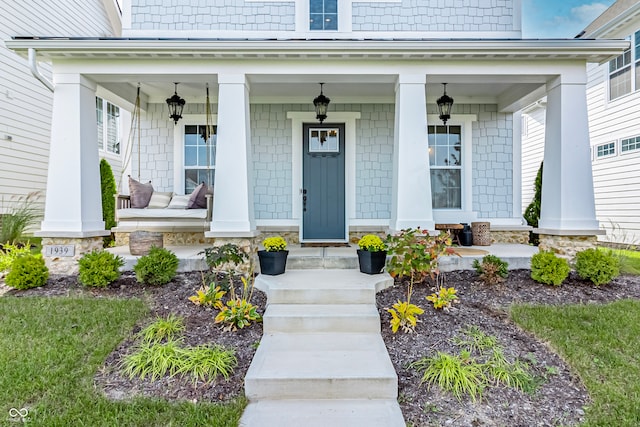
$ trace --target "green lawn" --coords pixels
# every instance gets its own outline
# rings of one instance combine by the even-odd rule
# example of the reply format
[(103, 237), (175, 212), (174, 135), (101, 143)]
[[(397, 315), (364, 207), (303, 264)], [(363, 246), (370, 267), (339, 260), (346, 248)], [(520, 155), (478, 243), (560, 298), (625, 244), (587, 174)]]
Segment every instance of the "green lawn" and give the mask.
[(213, 426), (236, 426), (246, 403), (241, 399), (226, 405), (215, 404), (169, 403), (165, 401), (139, 398), (125, 403), (110, 402), (94, 390), (93, 377), (108, 355), (130, 332), (134, 324), (148, 312), (140, 300), (61, 298), (26, 298), (4, 297), (0, 299), (0, 426), (12, 420), (10, 415), (11, 408), (27, 408), (29, 425), (46, 426)]
[(593, 400), (592, 405), (586, 410), (587, 418), (586, 426), (598, 426), (635, 427), (640, 425), (640, 301), (625, 300), (605, 305), (581, 305), (556, 307), (538, 306), (514, 306), (511, 311), (513, 319), (524, 328), (533, 332), (542, 340), (550, 342), (554, 347), (582, 378)]

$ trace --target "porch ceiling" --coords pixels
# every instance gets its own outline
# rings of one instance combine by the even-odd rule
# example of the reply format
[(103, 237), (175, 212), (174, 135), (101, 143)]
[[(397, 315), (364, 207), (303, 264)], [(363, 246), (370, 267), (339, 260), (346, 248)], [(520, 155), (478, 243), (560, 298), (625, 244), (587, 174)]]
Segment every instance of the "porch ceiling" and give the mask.
[[(319, 83), (324, 82), (324, 93), (335, 103), (363, 103), (394, 102), (397, 75), (316, 75), (248, 75), (251, 102), (258, 103), (278, 102), (295, 103), (310, 103), (319, 93)], [(447, 83), (447, 93), (455, 99), (457, 103), (497, 103), (502, 95), (512, 92), (516, 87), (526, 92), (530, 92), (544, 85), (551, 76), (538, 75), (488, 76), (464, 76), (428, 75), (426, 88), (427, 98), (432, 101), (441, 96), (443, 91), (442, 83)], [(217, 75), (155, 75), (151, 76), (129, 75), (106, 75), (97, 74), (89, 76), (108, 89), (135, 92), (135, 87), (140, 84), (142, 93), (146, 95), (149, 103), (162, 103), (173, 94), (174, 88), (173, 82), (178, 82), (178, 94), (189, 102), (202, 103), (205, 98), (205, 85), (209, 83), (212, 102), (217, 100)]]

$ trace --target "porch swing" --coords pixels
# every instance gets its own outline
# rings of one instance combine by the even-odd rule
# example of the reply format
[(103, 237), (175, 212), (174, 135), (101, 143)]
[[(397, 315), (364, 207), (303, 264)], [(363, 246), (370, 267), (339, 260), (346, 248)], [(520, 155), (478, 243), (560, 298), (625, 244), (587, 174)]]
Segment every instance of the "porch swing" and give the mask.
[[(140, 138), (141, 128), (140, 85), (138, 85), (135, 105), (132, 114), (129, 138), (116, 199), (116, 219), (117, 225), (112, 231), (116, 233), (116, 240), (118, 241), (118, 233), (128, 233), (141, 230), (170, 233), (201, 233), (209, 230), (212, 216), (213, 195), (209, 191), (208, 186), (204, 181), (189, 195), (178, 195), (171, 192), (155, 192), (150, 181), (147, 185), (140, 182), (141, 164), (141, 149)], [(120, 194), (124, 175), (131, 162), (134, 145), (137, 145), (138, 181), (132, 179), (129, 174), (130, 192), (141, 191), (143, 198), (143, 206), (132, 199), (132, 194), (128, 195)], [(204, 138), (207, 155), (207, 169), (210, 170), (211, 137), (214, 133), (212, 114), (207, 84), (206, 111), (206, 124), (200, 136)], [(136, 194), (135, 197), (139, 203), (140, 199)], [(145, 204), (143, 197), (147, 197)], [(210, 176), (209, 170), (206, 176)]]

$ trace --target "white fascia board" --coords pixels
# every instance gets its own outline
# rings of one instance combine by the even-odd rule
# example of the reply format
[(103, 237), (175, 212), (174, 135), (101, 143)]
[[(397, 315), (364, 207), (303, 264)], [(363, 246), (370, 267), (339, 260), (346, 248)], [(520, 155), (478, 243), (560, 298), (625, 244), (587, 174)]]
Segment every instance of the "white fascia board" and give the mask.
[(223, 58), (264, 57), (276, 56), (285, 57), (326, 57), (347, 58), (353, 55), (375, 58), (404, 58), (414, 60), (429, 58), (479, 60), (495, 58), (536, 60), (553, 58), (558, 59), (578, 59), (590, 62), (602, 62), (619, 55), (630, 46), (630, 42), (623, 40), (586, 40), (582, 39), (550, 40), (344, 40), (223, 40), (197, 39), (147, 40), (131, 39), (20, 39), (5, 41), (7, 47), (25, 55), (28, 48), (34, 48), (44, 57), (67, 57), (90, 56), (99, 54), (135, 56), (139, 54), (155, 55), (160, 54), (180, 56), (218, 55)]

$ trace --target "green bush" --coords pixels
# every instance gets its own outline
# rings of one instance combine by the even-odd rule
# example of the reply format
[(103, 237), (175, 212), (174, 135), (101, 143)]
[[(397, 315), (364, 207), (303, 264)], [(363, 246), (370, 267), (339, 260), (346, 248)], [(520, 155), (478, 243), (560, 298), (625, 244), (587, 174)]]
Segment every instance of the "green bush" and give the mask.
[(477, 259), (473, 261), (473, 266), (483, 282), (487, 284), (497, 284), (502, 282), (508, 277), (508, 263), (496, 256), (491, 254), (484, 256), (481, 263)]
[(23, 246), (15, 245), (8, 243), (4, 244), (0, 252), (0, 272), (10, 269), (13, 263), (19, 256), (25, 255), (31, 253), (30, 245), (27, 241), (27, 244)]
[(179, 263), (179, 260), (174, 253), (166, 249), (153, 246), (148, 255), (140, 257), (134, 268), (137, 281), (140, 283), (152, 285), (163, 285), (169, 282), (175, 277)]
[(541, 251), (533, 256), (531, 260), (531, 278), (537, 282), (545, 284), (551, 284), (558, 286), (566, 279), (570, 271), (570, 268), (567, 260), (557, 257), (552, 251)]
[(5, 279), (6, 285), (18, 289), (27, 289), (44, 286), (49, 276), (49, 272), (41, 255), (35, 255), (29, 254), (18, 257), (13, 263), (10, 270)]
[(582, 279), (589, 280), (597, 286), (611, 282), (616, 277), (619, 275), (619, 260), (610, 252), (606, 252), (595, 249), (588, 249), (577, 253), (575, 267), (578, 274)]
[[(542, 173), (543, 175), (543, 162), (541, 162), (534, 183), (534, 196), (531, 202), (527, 207), (523, 215), (524, 218), (529, 226), (537, 228), (539, 222), (541, 207)], [(530, 243), (537, 245), (539, 241), (539, 235), (531, 232), (530, 233)]]
[[(116, 184), (111, 166), (106, 159), (101, 159), (99, 166), (100, 167), (101, 187), (102, 207), (103, 219), (105, 223), (105, 229), (108, 230), (116, 226), (115, 215), (115, 204)], [(112, 234), (104, 238), (104, 246), (108, 247), (113, 240)]]
[(86, 286), (101, 287), (105, 287), (116, 280), (120, 277), (120, 273), (119, 269), (125, 264), (122, 258), (106, 251), (93, 251), (86, 254), (78, 260), (79, 268), (79, 279), (80, 283)]

